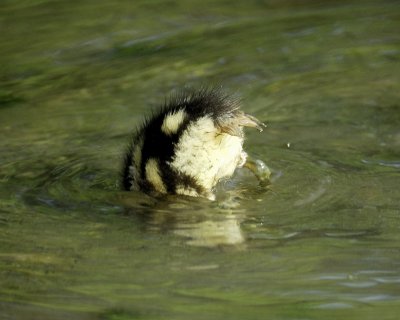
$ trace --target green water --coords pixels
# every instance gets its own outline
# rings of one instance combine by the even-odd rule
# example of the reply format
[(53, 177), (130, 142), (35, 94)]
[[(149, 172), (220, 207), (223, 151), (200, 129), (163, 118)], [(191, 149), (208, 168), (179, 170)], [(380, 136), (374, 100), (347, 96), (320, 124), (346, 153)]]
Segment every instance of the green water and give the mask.
[[(318, 1), (314, 0), (218, 1), (99, 1), (2, 0), (0, 8), (0, 319), (389, 319), (397, 319), (400, 309), (400, 1)], [(119, 191), (118, 178), (121, 158), (130, 132), (152, 108), (163, 102), (166, 96), (185, 86), (197, 87), (206, 84), (218, 85), (242, 98), (243, 109), (269, 125), (263, 133), (247, 130), (246, 152), (266, 162), (273, 172), (273, 183), (268, 191), (258, 186), (254, 177), (243, 169), (217, 189), (217, 201), (170, 197), (158, 200), (140, 194)]]

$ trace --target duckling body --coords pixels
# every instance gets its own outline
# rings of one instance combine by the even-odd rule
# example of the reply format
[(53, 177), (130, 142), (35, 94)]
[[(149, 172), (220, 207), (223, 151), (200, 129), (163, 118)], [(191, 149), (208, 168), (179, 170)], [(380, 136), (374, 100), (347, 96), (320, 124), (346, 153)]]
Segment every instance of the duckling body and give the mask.
[(152, 194), (174, 194), (205, 197), (211, 200), (215, 198), (212, 190), (220, 179), (231, 177), (236, 168), (242, 166), (246, 163), (247, 155), (243, 148), (244, 137), (243, 126), (252, 127), (262, 130), (262, 123), (255, 118), (242, 112), (237, 102), (217, 90), (201, 90), (197, 92), (185, 93), (173, 99), (144, 123), (134, 135), (125, 157), (123, 173), (123, 185), (126, 190), (139, 190)]

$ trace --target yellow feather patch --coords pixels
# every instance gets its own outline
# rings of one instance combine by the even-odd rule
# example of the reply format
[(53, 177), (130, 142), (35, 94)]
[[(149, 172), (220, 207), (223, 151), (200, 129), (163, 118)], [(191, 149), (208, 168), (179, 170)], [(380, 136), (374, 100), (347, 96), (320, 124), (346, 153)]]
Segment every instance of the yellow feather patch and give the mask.
[(149, 159), (146, 164), (145, 169), (146, 179), (152, 184), (156, 191), (160, 192), (161, 193), (166, 193), (166, 188), (161, 178), (159, 167), (158, 163), (156, 159)]
[(178, 111), (168, 114), (164, 119), (161, 129), (166, 135), (171, 135), (177, 133), (178, 130), (181, 125), (185, 119), (186, 118), (186, 114), (184, 110), (178, 110)]

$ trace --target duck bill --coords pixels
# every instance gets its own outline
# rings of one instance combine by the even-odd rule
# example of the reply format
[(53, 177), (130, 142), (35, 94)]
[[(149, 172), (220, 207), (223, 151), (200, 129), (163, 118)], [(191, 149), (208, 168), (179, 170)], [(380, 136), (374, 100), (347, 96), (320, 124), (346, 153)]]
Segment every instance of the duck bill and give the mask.
[(264, 127), (266, 127), (266, 125), (253, 116), (246, 114), (243, 113), (240, 117), (239, 120), (240, 125), (246, 127), (255, 128), (262, 132)]

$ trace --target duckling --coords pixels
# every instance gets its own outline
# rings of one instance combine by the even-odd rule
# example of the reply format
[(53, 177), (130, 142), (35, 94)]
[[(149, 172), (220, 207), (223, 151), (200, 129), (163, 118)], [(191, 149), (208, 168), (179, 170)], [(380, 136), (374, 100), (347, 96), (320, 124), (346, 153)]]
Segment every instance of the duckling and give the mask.
[(236, 169), (244, 166), (250, 169), (262, 183), (269, 179), (269, 170), (262, 161), (252, 161), (243, 149), (244, 136), (243, 127), (257, 128), (261, 133), (265, 125), (254, 117), (241, 111), (238, 101), (223, 93), (218, 89), (202, 89), (197, 91), (184, 92), (174, 97), (148, 119), (144, 123), (135, 133), (125, 155), (122, 176), (122, 182), (124, 190), (139, 190), (152, 195), (163, 194), (173, 194), (207, 198), (211, 200), (215, 200), (213, 189), (220, 180), (231, 177)]

